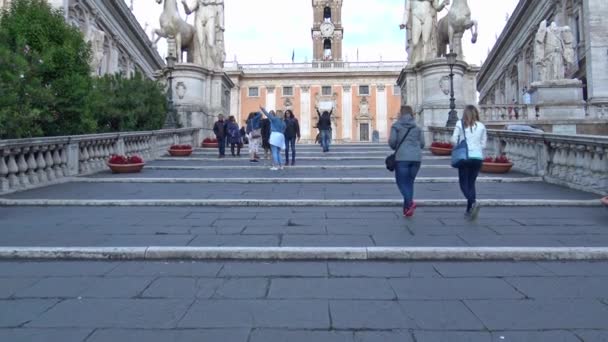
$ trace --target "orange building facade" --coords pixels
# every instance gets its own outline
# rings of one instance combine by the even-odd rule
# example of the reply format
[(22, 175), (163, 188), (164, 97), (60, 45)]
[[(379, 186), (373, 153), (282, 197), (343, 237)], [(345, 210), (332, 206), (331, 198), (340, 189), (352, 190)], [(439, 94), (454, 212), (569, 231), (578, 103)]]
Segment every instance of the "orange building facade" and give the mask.
[(234, 115), (242, 125), (249, 113), (259, 111), (260, 104), (269, 110), (282, 110), (291, 109), (299, 120), (303, 141), (314, 141), (318, 131), (316, 127), (318, 117), (315, 108), (319, 107), (321, 111), (333, 108), (332, 123), (333, 129), (332, 134), (335, 141), (344, 142), (373, 141), (375, 136), (380, 140), (387, 140), (391, 125), (396, 117), (401, 103), (401, 90), (396, 84), (396, 80), (405, 62), (365, 62), (359, 63), (337, 62), (325, 62), (321, 63), (307, 63), (241, 65), (227, 63), (225, 70), (235, 85), (231, 94), (230, 115)]

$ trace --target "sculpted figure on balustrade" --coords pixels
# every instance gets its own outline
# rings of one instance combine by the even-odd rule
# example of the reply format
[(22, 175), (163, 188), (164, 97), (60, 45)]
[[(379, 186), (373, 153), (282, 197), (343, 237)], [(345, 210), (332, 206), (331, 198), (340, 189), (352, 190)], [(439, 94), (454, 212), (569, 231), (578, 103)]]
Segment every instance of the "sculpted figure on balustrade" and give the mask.
[(570, 27), (566, 26), (560, 27), (553, 21), (549, 27), (544, 19), (540, 25), (535, 38), (535, 54), (534, 59), (538, 72), (539, 81), (548, 81), (565, 79), (566, 75), (566, 71), (574, 61), (573, 35)]

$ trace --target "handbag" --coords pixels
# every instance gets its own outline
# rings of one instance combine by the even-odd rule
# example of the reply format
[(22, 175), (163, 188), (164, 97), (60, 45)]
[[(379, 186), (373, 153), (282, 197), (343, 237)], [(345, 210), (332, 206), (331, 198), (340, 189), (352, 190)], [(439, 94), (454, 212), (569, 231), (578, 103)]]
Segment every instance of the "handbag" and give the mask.
[[(465, 138), (461, 141), (453, 148), (451, 156), (451, 166), (458, 169), (462, 162), (468, 159), (468, 145), (466, 139), (466, 129), (462, 120), (461, 125), (464, 137)], [(460, 141), (460, 134), (458, 139)]]
[(397, 152), (404, 141), (409, 134), (412, 128), (409, 128), (405, 135), (400, 142), (395, 150), (395, 152), (390, 155), (386, 157), (385, 162), (387, 170), (391, 171), (392, 173), (395, 169), (396, 165), (396, 152)]

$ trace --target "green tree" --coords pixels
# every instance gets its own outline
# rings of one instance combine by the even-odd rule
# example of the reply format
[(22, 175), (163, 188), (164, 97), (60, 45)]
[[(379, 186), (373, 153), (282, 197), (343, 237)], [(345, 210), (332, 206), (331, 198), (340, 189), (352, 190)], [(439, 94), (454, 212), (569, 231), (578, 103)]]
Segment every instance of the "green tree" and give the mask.
[(96, 125), (88, 104), (91, 82), (89, 65), (90, 49), (79, 30), (66, 24), (62, 11), (52, 9), (45, 0), (16, 0), (0, 14), (0, 138), (18, 138), (45, 135), (76, 134), (94, 132)]
[(119, 74), (104, 76), (95, 80), (93, 86), (94, 90), (91, 96), (91, 106), (100, 130), (106, 132), (142, 130), (154, 130), (162, 128), (166, 113), (166, 103), (162, 87), (158, 82), (147, 79), (141, 73), (137, 72), (130, 78), (126, 78)]

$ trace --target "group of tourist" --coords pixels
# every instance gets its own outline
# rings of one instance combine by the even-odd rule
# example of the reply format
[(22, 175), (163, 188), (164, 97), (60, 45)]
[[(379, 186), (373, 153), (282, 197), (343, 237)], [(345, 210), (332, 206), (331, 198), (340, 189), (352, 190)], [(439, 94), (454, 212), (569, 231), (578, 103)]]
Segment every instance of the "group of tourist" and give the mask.
[[(218, 141), (219, 158), (224, 158), (226, 142), (230, 144), (232, 156), (236, 157), (240, 156), (240, 150), (246, 140), (248, 144), (249, 158), (250, 162), (259, 162), (261, 149), (264, 151), (264, 158), (272, 157), (272, 163), (271, 170), (278, 170), (290, 165), (290, 151), (291, 153), (291, 166), (295, 165), (296, 159), (296, 143), (301, 138), (299, 123), (292, 110), (267, 111), (264, 107), (260, 105), (260, 112), (254, 112), (250, 113), (243, 127), (239, 128), (234, 117), (230, 116), (228, 122), (224, 122), (223, 115), (219, 115), (213, 129)], [(285, 150), (285, 164), (281, 157), (281, 150)], [(236, 155), (234, 150), (236, 147)]]
[[(404, 199), (403, 206), (403, 216), (412, 217), (417, 206), (414, 200), (414, 182), (420, 168), (422, 159), (422, 150), (425, 146), (424, 135), (422, 131), (416, 124), (413, 109), (409, 106), (402, 106), (400, 112), (399, 119), (392, 125), (389, 140), (389, 145), (395, 152), (396, 165), (395, 170), (396, 183)], [(480, 122), (478, 108), (469, 104), (464, 110), (462, 120), (457, 122), (451, 139), (452, 145), (457, 146), (461, 141), (465, 140), (468, 148), (467, 159), (458, 164), (458, 173), (460, 189), (467, 200), (467, 205), (464, 217), (475, 221), (479, 213), (480, 208), (476, 201), (476, 192), (475, 183), (483, 162), (483, 152), (487, 139), (486, 127)]]

